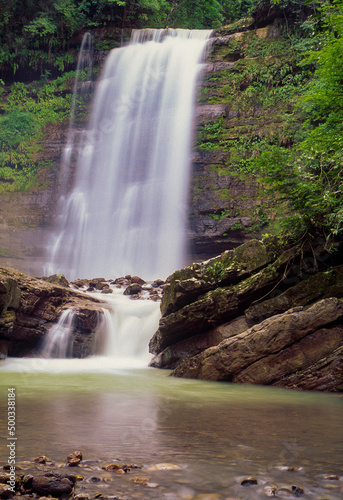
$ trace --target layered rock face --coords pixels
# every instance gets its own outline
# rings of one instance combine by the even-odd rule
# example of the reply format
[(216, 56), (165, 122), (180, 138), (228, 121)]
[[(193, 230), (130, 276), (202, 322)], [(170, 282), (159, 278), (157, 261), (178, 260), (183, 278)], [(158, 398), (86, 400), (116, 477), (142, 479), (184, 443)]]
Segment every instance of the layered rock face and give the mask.
[(174, 376), (245, 383), (264, 384), (311, 390), (343, 391), (343, 265), (337, 265), (326, 270), (315, 272), (318, 263), (327, 264), (328, 255), (319, 249), (319, 259), (314, 267), (310, 254), (299, 260), (297, 248), (289, 248), (275, 255), (275, 250), (259, 241), (253, 240), (200, 264), (194, 264), (174, 273), (167, 280), (161, 305), (162, 315), (158, 329), (150, 343), (150, 351), (155, 354), (151, 366), (173, 369)]
[(42, 341), (50, 329), (58, 320), (63, 311), (70, 308), (74, 311), (74, 319), (72, 335), (73, 341), (73, 349), (72, 356), (77, 357), (84, 357), (94, 353), (94, 346), (97, 340), (96, 334), (100, 319), (106, 304), (92, 297), (86, 296), (67, 287), (51, 283), (28, 276), (10, 268), (0, 267), (0, 355), (21, 356), (33, 354), (39, 350)]

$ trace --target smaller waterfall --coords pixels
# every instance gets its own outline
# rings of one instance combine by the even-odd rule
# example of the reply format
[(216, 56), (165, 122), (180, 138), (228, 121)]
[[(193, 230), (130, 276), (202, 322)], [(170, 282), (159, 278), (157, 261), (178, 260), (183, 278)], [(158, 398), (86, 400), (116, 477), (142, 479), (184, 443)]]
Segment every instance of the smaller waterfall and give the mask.
[[(74, 84), (70, 114), (69, 127), (67, 137), (67, 143), (64, 148), (60, 172), (60, 191), (64, 194), (68, 191), (68, 187), (71, 181), (71, 166), (75, 161), (74, 155), (77, 155), (82, 141), (82, 130), (75, 126), (75, 122), (81, 118), (83, 113), (85, 113), (85, 109), (89, 104), (93, 95), (93, 83), (92, 79), (93, 67), (93, 36), (88, 32), (84, 34), (78, 58), (77, 66)], [(62, 209), (64, 200), (60, 200), (60, 209)]]
[(62, 313), (58, 321), (50, 330), (45, 338), (41, 353), (41, 356), (47, 358), (67, 358), (72, 356), (72, 337), (74, 318), (74, 313), (73, 309), (65, 309)]
[[(92, 357), (97, 361), (101, 357), (100, 364), (109, 365), (113, 368), (126, 367), (147, 366), (151, 356), (148, 351), (148, 342), (157, 329), (160, 316), (160, 310), (159, 303), (151, 300), (133, 300), (123, 294), (123, 290), (113, 289), (111, 296), (105, 296), (100, 293), (91, 293), (91, 295), (107, 302), (108, 306), (103, 309), (103, 313), (100, 317), (93, 339)], [(71, 308), (63, 311), (57, 323), (52, 327), (46, 336), (40, 354), (42, 358), (71, 358), (74, 354), (73, 342), (76, 333), (75, 318), (75, 311)]]

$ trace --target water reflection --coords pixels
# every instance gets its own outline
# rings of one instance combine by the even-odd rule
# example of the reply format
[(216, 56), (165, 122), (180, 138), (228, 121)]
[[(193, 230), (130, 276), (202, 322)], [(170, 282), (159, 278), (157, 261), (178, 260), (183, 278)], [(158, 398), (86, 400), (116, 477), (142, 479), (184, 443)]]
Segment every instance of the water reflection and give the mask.
[[(146, 369), (112, 374), (30, 374), (2, 373), (1, 392), (4, 397), (9, 383), (17, 387), (17, 406), (18, 451), (21, 459), (31, 459), (43, 454), (57, 461), (63, 461), (72, 450), (81, 449), (86, 459), (112, 460), (116, 459), (138, 462), (147, 467), (160, 462), (168, 462), (180, 465), (181, 471), (164, 474), (164, 480), (176, 482), (179, 488), (190, 488), (195, 491), (217, 491), (223, 494), (239, 494), (239, 498), (255, 498), (240, 485), (240, 480), (247, 475), (255, 475), (261, 483), (299, 480), (310, 494), (309, 498), (322, 498), (314, 496), (318, 479), (326, 474), (342, 475), (343, 459), (343, 400), (339, 395), (312, 394), (257, 387), (240, 386), (167, 378), (165, 372)], [(282, 466), (291, 466), (301, 470), (286, 478)], [(1, 436), (6, 435), (5, 421), (1, 425)], [(151, 492), (147, 498), (160, 498)], [(0, 404), (5, 409), (5, 401), (3, 396)], [(327, 499), (337, 498), (332, 493)], [(1, 459), (7, 460), (2, 452)]]

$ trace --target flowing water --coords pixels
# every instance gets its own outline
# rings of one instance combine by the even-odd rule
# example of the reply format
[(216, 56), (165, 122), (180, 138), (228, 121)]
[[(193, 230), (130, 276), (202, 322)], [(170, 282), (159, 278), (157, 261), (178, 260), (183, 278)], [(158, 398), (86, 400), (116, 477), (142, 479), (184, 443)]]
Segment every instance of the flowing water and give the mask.
[(130, 45), (112, 51), (108, 57), (101, 77), (97, 85), (90, 124), (80, 147), (74, 187), (62, 200), (63, 206), (57, 235), (51, 247), (47, 273), (63, 272), (69, 279), (100, 276), (109, 278), (130, 274), (140, 275), (145, 279), (165, 278), (176, 269), (184, 265), (186, 249), (185, 234), (194, 100), (196, 84), (202, 66), (201, 61), (211, 31), (167, 30), (133, 31)]
[[(319, 500), (337, 500), (342, 498), (343, 474), (343, 402), (341, 396), (170, 378), (168, 372), (152, 369), (120, 369), (112, 367), (102, 357), (82, 360), (9, 359), (3, 363), (1, 377), (1, 410), (6, 411), (7, 386), (16, 387), (17, 415), (17, 463), (44, 455), (57, 462), (65, 462), (68, 453), (80, 449), (84, 456), (84, 465), (75, 471), (85, 476), (84, 485), (87, 491), (129, 499), (192, 499), (201, 494), (218, 493), (219, 497), (197, 497), (203, 499), (264, 499), (269, 486), (278, 485), (280, 497), (293, 499), (292, 486), (300, 487), (305, 491), (301, 498)], [(100, 467), (114, 461), (139, 464), (144, 468), (122, 476), (105, 473)], [(253, 476), (259, 481), (257, 486), (241, 487), (242, 478)], [(151, 470), (161, 463), (173, 464), (175, 470)], [(2, 419), (1, 428), (2, 443), (6, 442), (6, 422)], [(133, 482), (135, 478), (148, 480), (149, 486)], [(337, 474), (341, 480), (325, 480), (329, 474)], [(4, 445), (0, 459), (6, 461), (6, 449)], [(98, 477), (101, 481), (92, 483), (92, 477)]]

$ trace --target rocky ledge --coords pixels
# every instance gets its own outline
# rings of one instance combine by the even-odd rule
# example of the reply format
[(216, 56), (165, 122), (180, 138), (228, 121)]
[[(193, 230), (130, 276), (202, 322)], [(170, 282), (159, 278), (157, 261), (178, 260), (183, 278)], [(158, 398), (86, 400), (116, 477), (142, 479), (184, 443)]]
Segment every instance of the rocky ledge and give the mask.
[(194, 264), (176, 272), (167, 279), (161, 305), (162, 316), (158, 329), (150, 343), (150, 352), (155, 354), (150, 366), (172, 369), (173, 376), (211, 380), (279, 386), (289, 388), (338, 392), (343, 391), (343, 270), (341, 259), (341, 249), (334, 253), (335, 261), (319, 241), (306, 248), (291, 247), (283, 249), (271, 242), (265, 243), (256, 240), (252, 240), (205, 262)]
[(106, 304), (98, 299), (77, 292), (68, 287), (68, 283), (61, 278), (62, 285), (31, 277), (11, 268), (0, 267), (0, 356), (21, 356), (34, 354), (39, 348), (41, 341), (53, 325), (57, 322), (63, 311), (70, 308), (74, 310), (73, 341), (73, 357), (85, 357), (92, 352), (97, 326)]

